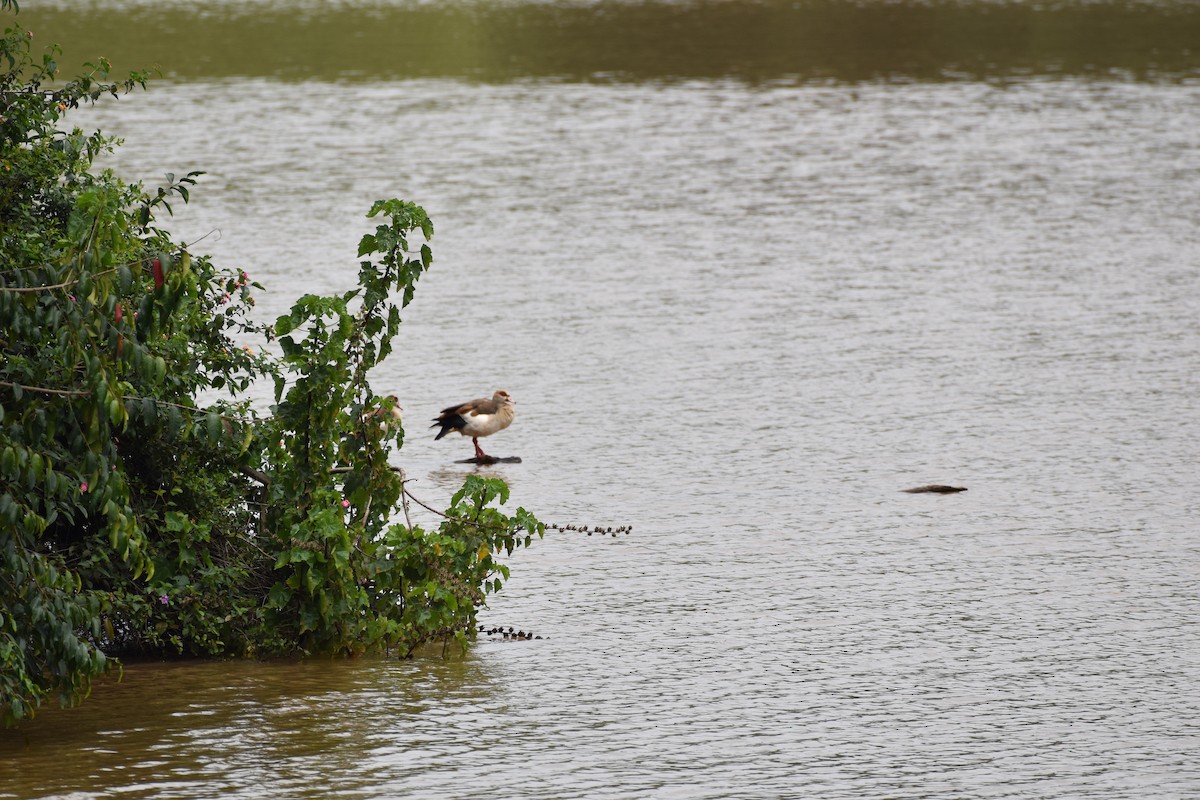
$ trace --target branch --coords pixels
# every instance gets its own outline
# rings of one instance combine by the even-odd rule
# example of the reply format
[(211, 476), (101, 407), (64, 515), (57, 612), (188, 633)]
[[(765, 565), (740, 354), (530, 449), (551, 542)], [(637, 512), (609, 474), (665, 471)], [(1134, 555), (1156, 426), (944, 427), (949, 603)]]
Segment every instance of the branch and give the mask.
[[(631, 524), (617, 527), (603, 526), (561, 525), (555, 523), (547, 523), (546, 528), (550, 530), (583, 532), (590, 536), (594, 534), (616, 536), (622, 533), (628, 535), (633, 529)], [(459, 518), (453, 518), (423, 502), (402, 485), (402, 497), (406, 519), (409, 529), (413, 527), (408, 515), (407, 500), (410, 499), (428, 511), (445, 519), (450, 519), (479, 528), (488, 527), (475, 521)], [(270, 484), (270, 478), (264, 473), (243, 465), (240, 469), (241, 473), (257, 481), (265, 486)], [(353, 471), (352, 467), (334, 467), (330, 469), (330, 474), (345, 474)], [(400, 467), (388, 465), (389, 470), (404, 475), (404, 470)]]
[[(43, 286), (27, 287), (0, 287), (0, 292), (17, 293), (26, 293), (48, 291), (56, 289), (68, 287), (80, 282), (81, 278), (77, 278), (72, 280), (57, 284)], [(118, 267), (98, 273), (94, 273), (93, 277), (96, 277), (117, 271)]]
[(92, 396), (93, 392), (74, 390), (64, 390), (30, 386), (23, 385), (6, 381), (0, 381), (0, 385), (6, 386), (24, 391), (62, 396), (68, 396), (87, 397)]
[[(413, 495), (408, 491), (407, 487), (403, 487), (403, 494), (427, 510), (445, 519), (452, 519), (448, 515), (428, 505)], [(483, 526), (469, 520), (464, 520), (460, 519), (460, 521), (479, 527)]]
[[(55, 389), (51, 388), (31, 386), (0, 380), (0, 386), (5, 386), (24, 391), (60, 396), (79, 397), (90, 397), (94, 394), (89, 391)], [(157, 404), (176, 408), (187, 411), (206, 414), (217, 413), (212, 411), (153, 398), (126, 395), (119, 399), (124, 400), (150, 400)], [(222, 414), (216, 414), (219, 418), (246, 424), (253, 424), (259, 420), (238, 417)]]
[[(343, 474), (355, 471), (354, 468), (346, 466), (330, 467), (330, 474)], [(386, 467), (391, 471), (403, 474), (403, 468), (395, 466), (389, 465)]]
[[(423, 502), (409, 491), (406, 486), (402, 486), (402, 497), (406, 497), (437, 516), (447, 519), (451, 519), (483, 529), (489, 526), (470, 520), (459, 518), (453, 518)], [(352, 467), (332, 467), (329, 472), (336, 474), (348, 473), (354, 471)], [(389, 465), (388, 467), (391, 471), (400, 473), (403, 477), (404, 472), (403, 468)], [(407, 507), (405, 507), (406, 521), (408, 518), (408, 514)], [(410, 519), (408, 522), (410, 528), (412, 527)]]
[(247, 466), (239, 466), (239, 470), (242, 474), (255, 480), (264, 486), (270, 485), (270, 478), (265, 473)]
[[(0, 292), (23, 293), (40, 292), (69, 287), (79, 282), (83, 278), (78, 278), (61, 283), (43, 286), (27, 287), (0, 287)], [(118, 271), (122, 267), (131, 267), (143, 263), (146, 259), (141, 258), (104, 271), (93, 273), (91, 277), (97, 277)], [(214, 232), (219, 234), (219, 230), (215, 229), (191, 242), (182, 244), (181, 250), (184, 250), (213, 234)], [(16, 270), (7, 272), (15, 272)]]

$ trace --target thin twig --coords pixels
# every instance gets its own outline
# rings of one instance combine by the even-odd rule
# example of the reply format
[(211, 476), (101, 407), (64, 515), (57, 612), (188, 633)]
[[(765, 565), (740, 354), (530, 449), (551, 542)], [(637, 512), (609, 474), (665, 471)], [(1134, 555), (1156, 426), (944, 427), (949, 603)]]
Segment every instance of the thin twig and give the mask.
[[(61, 396), (80, 397), (92, 397), (94, 392), (78, 390), (68, 390), (31, 386), (0, 380), (0, 385), (31, 392)], [(177, 408), (181, 410), (207, 414), (216, 412), (194, 407), (153, 398), (126, 395), (121, 397), (122, 400), (137, 401), (150, 400), (156, 404)], [(246, 424), (254, 424), (257, 420), (238, 417), (222, 414), (216, 414), (219, 418)]]
[(452, 517), (434, 508), (423, 502), (408, 491), (406, 487), (403, 487), (403, 494), (427, 510), (442, 518), (465, 524), (470, 525), (479, 529), (487, 529), (492, 526), (486, 525), (473, 520), (457, 517)]
[[(25, 293), (47, 291), (72, 286), (80, 282), (83, 278), (78, 278), (58, 284), (32, 287), (0, 287), (0, 292), (19, 293)], [(118, 271), (121, 267), (117, 267), (104, 271), (95, 273), (90, 277), (97, 277)], [(131, 266), (141, 261), (122, 265), (123, 266)]]
[[(428, 505), (413, 495), (407, 489), (407, 487), (403, 487), (403, 494), (427, 510), (439, 516), (448, 519), (452, 519), (448, 515)], [(477, 527), (484, 527), (468, 520), (459, 520), (474, 525)]]
[(408, 494), (406, 488), (404, 487), (405, 479), (405, 474), (402, 468), (399, 471), (401, 482), (402, 493), (401, 498), (402, 507), (405, 517), (407, 526), (410, 531), (413, 529), (408, 502)]
[(190, 242), (188, 242), (183, 245), (183, 249), (185, 250), (214, 234), (218, 236), (218, 241), (220, 240), (221, 234), (220, 229), (214, 229), (209, 232)]
[[(404, 510), (408, 526), (411, 530), (412, 525), (407, 504), (407, 498), (411, 500), (427, 510), (441, 517), (469, 524), (479, 528), (484, 528), (488, 526), (469, 520), (458, 518), (453, 518), (425, 503), (408, 491), (407, 487), (402, 486), (402, 506)], [(330, 473), (339, 474), (353, 472), (355, 468), (344, 466), (337, 466), (330, 469)], [(402, 482), (407, 482), (404, 476), (404, 471), (401, 467), (389, 465), (390, 470), (401, 475)]]
[[(410, 499), (425, 509), (438, 516), (450, 520), (450, 519), (482, 529), (487, 528), (488, 526), (466, 519), (451, 517), (425, 503), (411, 493), (403, 483), (408, 481), (404, 478), (404, 471), (401, 467), (389, 465), (389, 469), (400, 474), (402, 481), (402, 504), (409, 529), (413, 527), (409, 513), (407, 501)], [(265, 486), (270, 484), (270, 477), (263, 472), (242, 465), (239, 469), (241, 473), (257, 481)], [(354, 471), (353, 467), (343, 466), (336, 466), (329, 469), (331, 474), (346, 474)]]
[(42, 387), (27, 386), (6, 381), (0, 381), (0, 385), (6, 386), (24, 391), (62, 396), (70, 396), (85, 397), (92, 396), (92, 392), (76, 390), (68, 390), (54, 389)]
[[(45, 291), (68, 287), (80, 282), (83, 278), (78, 278), (58, 284), (32, 287), (0, 287), (0, 292), (19, 293), (25, 293)], [(123, 267), (131, 267), (142, 263), (148, 259), (140, 258), (133, 261), (122, 264), (120, 266), (92, 274), (92, 278), (116, 272)], [(190, 247), (198, 243), (214, 233), (220, 235), (220, 229), (215, 229), (191, 242), (183, 244), (180, 250), (185, 251)], [(15, 272), (20, 270), (9, 271)]]

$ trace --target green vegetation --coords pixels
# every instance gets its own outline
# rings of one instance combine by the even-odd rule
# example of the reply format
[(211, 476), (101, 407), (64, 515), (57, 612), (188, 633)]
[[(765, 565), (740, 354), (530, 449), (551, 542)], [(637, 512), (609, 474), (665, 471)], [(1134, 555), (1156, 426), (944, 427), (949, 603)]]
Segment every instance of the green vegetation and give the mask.
[[(376, 202), (369, 213), (376, 227), (360, 241), (358, 287), (337, 297), (304, 296), (271, 327), (250, 321), (252, 280), (241, 270), (224, 270), (172, 239), (154, 220), (188, 198), (199, 172), (150, 191), (93, 168), (93, 158), (118, 144), (98, 134), (59, 130), (72, 108), (145, 85), (144, 73), (114, 83), (102, 61), (71, 82), (56, 82), (56, 49), (36, 59), (29, 34), (12, 26), (0, 42), (0, 505), (0, 711), (7, 723), (30, 715), (49, 696), (76, 704), (116, 655), (215, 657), (390, 652), (406, 655), (425, 642), (452, 637), (464, 644), (474, 631), (476, 610), (509, 574), (493, 556), (530, 543), (545, 527), (527, 511), (502, 512), (509, 490), (498, 480), (469, 476), (437, 531), (391, 521), (403, 517), (403, 477), (386, 462), (389, 448), (402, 446), (404, 433), (388, 399), (373, 395), (367, 374), (389, 354), (415, 283), (433, 260), (427, 242), (412, 253), (409, 239), (432, 237), (433, 226), (420, 206), (396, 200)], [(244, 397), (251, 384), (270, 379), (277, 398), (270, 415), (260, 415)], [(281, 357), (265, 354), (266, 341), (276, 341)]]
[(134, 1), (118, 3), (29, 3), (25, 13), (74, 53), (89, 52), (97, 41), (136, 64), (164, 63), (174, 78), (188, 80), (258, 77), (296, 81), (365, 81), (438, 77), (490, 83), (536, 78), (609, 83), (636, 83), (723, 78), (754, 84), (975, 81), (1006, 82), (1049, 77), (1172, 83), (1200, 78), (1200, 4), (1189, 0), (759, 0), (752, 2), (649, 0), (642, 2), (483, 2), (476, 0), (329, 3), (221, 2), (216, 14), (210, 4)]

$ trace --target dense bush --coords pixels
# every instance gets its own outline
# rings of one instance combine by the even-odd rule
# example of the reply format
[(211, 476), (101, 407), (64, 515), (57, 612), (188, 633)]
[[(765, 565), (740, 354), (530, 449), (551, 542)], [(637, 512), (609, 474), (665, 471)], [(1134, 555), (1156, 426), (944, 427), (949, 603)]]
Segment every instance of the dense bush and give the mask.
[[(471, 636), (477, 608), (509, 573), (493, 559), (543, 533), (543, 525), (523, 509), (506, 515), (507, 486), (496, 480), (470, 476), (436, 531), (402, 523), (403, 478), (387, 461), (405, 435), (388, 399), (373, 394), (367, 375), (388, 354), (416, 282), (433, 260), (427, 242), (410, 257), (410, 237), (431, 238), (433, 227), (421, 207), (397, 200), (377, 202), (369, 211), (377, 226), (361, 241), (358, 288), (334, 297), (305, 296), (271, 327), (250, 322), (251, 288), (262, 288), (241, 270), (222, 270), (155, 225), (155, 215), (170, 214), (170, 202), (188, 202), (197, 172), (150, 191), (93, 168), (94, 158), (116, 144), (98, 133), (59, 129), (72, 108), (145, 85), (144, 73), (113, 83), (104, 61), (69, 83), (56, 81), (55, 50), (35, 59), (29, 34), (12, 27), (0, 43), (0, 529), (0, 708), (7, 723), (28, 715), (49, 695), (77, 703), (116, 655), (232, 656), (391, 651), (404, 655), (433, 638)], [(266, 415), (243, 398), (254, 381), (274, 381), (276, 403)]]

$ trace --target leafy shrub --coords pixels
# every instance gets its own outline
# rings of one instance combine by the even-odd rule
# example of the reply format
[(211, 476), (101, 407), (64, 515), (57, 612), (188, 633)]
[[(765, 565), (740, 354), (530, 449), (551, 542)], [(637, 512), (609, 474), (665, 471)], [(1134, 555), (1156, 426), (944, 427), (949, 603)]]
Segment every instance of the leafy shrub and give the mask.
[[(404, 428), (390, 412), (394, 400), (373, 394), (367, 374), (388, 355), (416, 283), (432, 262), (432, 224), (420, 206), (397, 200), (377, 201), (367, 214), (378, 223), (360, 242), (358, 288), (336, 297), (305, 296), (271, 326), (250, 322), (253, 283), (244, 271), (221, 269), (155, 225), (155, 214), (171, 213), (170, 202), (187, 201), (200, 173), (194, 172), (150, 191), (93, 168), (94, 158), (116, 144), (100, 134), (58, 130), (72, 108), (145, 85), (144, 72), (114, 83), (103, 60), (74, 80), (47, 90), (56, 77), (55, 49), (35, 60), (29, 34), (9, 27), (0, 43), (0, 366), (0, 706), (6, 723), (30, 715), (48, 695), (76, 704), (116, 655), (213, 657), (386, 651), (407, 655), (424, 642), (451, 637), (465, 644), (474, 631), (476, 610), (509, 574), (496, 559), (545, 532), (543, 524), (526, 511), (502, 512), (509, 489), (499, 480), (469, 477), (436, 531), (394, 521), (403, 514), (403, 475), (388, 464), (389, 450), (403, 445)], [(262, 379), (274, 382), (276, 403), (265, 417), (244, 398), (248, 387)], [(236, 344), (251, 338), (277, 344), (281, 357)], [(410, 258), (409, 240), (417, 234), (426, 240)]]

